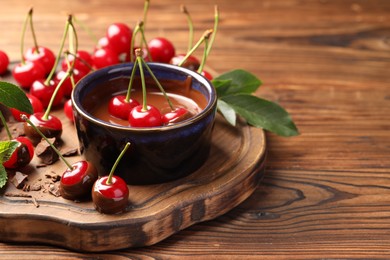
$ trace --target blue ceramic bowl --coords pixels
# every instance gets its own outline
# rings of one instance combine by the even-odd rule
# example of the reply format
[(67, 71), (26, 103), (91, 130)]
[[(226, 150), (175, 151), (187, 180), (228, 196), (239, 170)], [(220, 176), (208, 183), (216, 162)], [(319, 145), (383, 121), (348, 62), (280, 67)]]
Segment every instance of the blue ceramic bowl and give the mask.
[[(184, 82), (188, 77), (192, 78), (191, 83), (191, 88), (197, 90), (205, 97), (207, 104), (201, 112), (190, 118), (172, 125), (158, 127), (138, 128), (117, 125), (95, 117), (88, 108), (92, 105), (99, 104), (104, 97), (111, 96), (119, 91), (126, 91), (133, 63), (125, 63), (104, 68), (91, 73), (78, 82), (72, 94), (72, 100), (74, 108), (75, 123), (81, 151), (85, 158), (93, 163), (97, 168), (101, 176), (108, 174), (126, 142), (130, 142), (131, 146), (119, 164), (115, 173), (125, 179), (128, 184), (151, 184), (160, 183), (177, 179), (192, 173), (204, 163), (208, 156), (211, 144), (211, 136), (215, 118), (217, 98), (215, 90), (209, 81), (197, 73), (187, 69), (168, 64), (154, 63), (149, 63), (150, 68), (159, 80), (168, 81)], [(123, 79), (124, 84), (111, 84), (117, 81)], [(147, 70), (144, 75), (148, 76)]]

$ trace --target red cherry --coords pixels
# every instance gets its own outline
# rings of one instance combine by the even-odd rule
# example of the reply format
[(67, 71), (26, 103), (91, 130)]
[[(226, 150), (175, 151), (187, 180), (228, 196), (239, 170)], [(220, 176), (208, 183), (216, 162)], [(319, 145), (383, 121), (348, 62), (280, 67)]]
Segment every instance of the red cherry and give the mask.
[(213, 76), (208, 72), (204, 70), (201, 72), (201, 75), (205, 77), (206, 79), (211, 80), (213, 79)]
[(13, 139), (19, 143), (18, 146), (7, 161), (3, 163), (3, 166), (8, 169), (14, 169), (21, 168), (29, 164), (31, 161), (34, 155), (34, 150), (33, 145), (29, 139), (21, 136)]
[(103, 36), (105, 37), (102, 37), (98, 40), (97, 49), (108, 48), (109, 48), (109, 43), (107, 37)]
[(132, 36), (132, 31), (126, 24), (122, 23), (113, 23), (108, 27), (106, 32), (106, 36), (108, 43), (109, 48), (110, 48), (118, 54), (126, 53), (129, 52), (131, 44)]
[[(63, 83), (62, 82), (61, 88), (63, 96), (68, 97), (70, 97), (73, 87), (72, 82), (70, 77), (67, 77)], [(73, 69), (73, 73), (72, 74), (75, 85), (81, 78), (88, 74), (88, 72), (77, 70), (79, 69)], [(58, 84), (61, 80), (61, 79), (67, 75), (67, 72), (63, 70), (61, 70), (57, 72), (55, 78), (56, 84)]]
[(92, 65), (92, 59), (90, 53), (86, 51), (82, 50), (78, 50), (76, 56), (76, 61), (74, 55), (69, 54), (66, 59), (62, 60), (61, 66), (63, 71), (67, 71), (68, 69), (68, 61), (71, 66), (74, 61), (73, 69), (78, 71), (83, 72), (86, 74), (90, 72), (90, 69)]
[(98, 174), (97, 170), (94, 165), (86, 161), (80, 161), (73, 164), (71, 169), (68, 167), (62, 175), (59, 188), (60, 193), (63, 198), (71, 200), (80, 200), (86, 197), (91, 195), (91, 192), (93, 185), (98, 178)]
[(45, 47), (39, 45), (38, 49), (38, 51), (36, 47), (32, 47), (28, 49), (27, 50), (24, 55), (25, 60), (32, 61), (36, 61), (40, 62), (43, 66), (45, 70), (45, 74), (49, 74), (53, 67), (55, 63), (56, 58), (53, 52), (49, 49)]
[(72, 101), (73, 100), (69, 99), (64, 103), (64, 113), (68, 119), (72, 122), (74, 122), (74, 118), (73, 109)]
[(99, 212), (109, 214), (114, 214), (122, 212), (127, 207), (128, 203), (129, 190), (127, 185), (125, 181), (121, 178), (117, 176), (112, 176), (112, 182), (107, 184), (108, 176), (104, 176), (97, 180), (94, 184), (92, 190), (92, 199), (95, 207)]
[(161, 126), (162, 124), (162, 119), (160, 111), (155, 107), (151, 105), (147, 105), (147, 110), (143, 112), (143, 107), (142, 105), (138, 105), (132, 109), (129, 115), (128, 120), (130, 124), (130, 126), (135, 127), (150, 127)]
[(44, 78), (46, 73), (45, 74), (45, 69), (41, 63), (39, 62), (25, 61), (25, 63), (20, 63), (15, 66), (12, 71), (12, 74), (14, 78), (19, 85), (24, 88), (30, 88), (32, 84), (35, 80), (39, 80)]
[(4, 74), (8, 69), (9, 62), (9, 58), (7, 54), (3, 51), (0, 50), (0, 75)]
[(171, 60), (175, 55), (175, 49), (173, 45), (170, 41), (166, 39), (161, 37), (157, 37), (157, 38), (152, 39), (148, 44), (149, 51), (153, 62), (169, 63)]
[(162, 117), (162, 122), (165, 126), (166, 125), (179, 122), (184, 120), (190, 117), (191, 116), (187, 109), (183, 107), (178, 107), (174, 109), (174, 110), (164, 114)]
[[(57, 85), (57, 84), (54, 80), (50, 81), (49, 85), (46, 85), (45, 81), (46, 80), (42, 79), (41, 80), (37, 80), (32, 83), (30, 90), (30, 94), (36, 97), (41, 101), (45, 109), (48, 105)], [(60, 89), (57, 93), (55, 98), (53, 102), (53, 106), (55, 106), (59, 105), (62, 101), (63, 97), (63, 93), (61, 89), (60, 87)]]
[[(47, 119), (44, 119), (44, 113), (42, 112), (38, 112), (40, 113), (35, 113), (30, 116), (29, 120), (48, 138), (58, 138), (61, 136), (62, 132), (62, 124), (60, 120), (56, 116), (50, 115), (49, 115)], [(26, 122), (25, 122), (24, 126), (24, 130), (26, 135), (33, 143), (37, 143), (41, 140), (41, 136), (31, 125)]]
[(129, 117), (130, 112), (132, 109), (140, 104), (137, 100), (133, 99), (131, 99), (128, 101), (126, 101), (126, 96), (124, 95), (118, 95), (113, 97), (112, 97), (109, 102), (108, 109), (109, 113), (114, 116), (122, 119), (127, 120)]
[[(40, 100), (34, 96), (28, 93), (26, 93), (26, 95), (30, 102), (33, 108), (33, 113), (42, 112), (44, 108)], [(21, 115), (25, 115), (28, 117), (31, 115), (24, 112), (21, 112), (21, 111), (14, 108), (10, 108), (10, 110), (15, 120), (22, 122)]]
[(99, 49), (96, 49), (92, 56), (92, 64), (95, 69), (98, 69), (112, 65), (118, 64), (119, 62), (118, 54), (114, 51), (108, 48), (103, 48)]
[[(200, 61), (194, 56), (190, 55), (186, 60), (181, 66), (189, 69), (195, 71), (198, 69), (200, 65)], [(184, 54), (178, 54), (173, 57), (170, 62), (171, 64), (176, 65), (180, 64), (180, 63), (186, 55)]]

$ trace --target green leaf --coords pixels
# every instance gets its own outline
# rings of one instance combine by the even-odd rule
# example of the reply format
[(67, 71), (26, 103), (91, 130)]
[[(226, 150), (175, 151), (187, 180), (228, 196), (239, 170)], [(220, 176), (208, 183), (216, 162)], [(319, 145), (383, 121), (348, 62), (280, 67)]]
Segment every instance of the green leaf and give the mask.
[(6, 184), (7, 180), (7, 173), (4, 166), (3, 167), (3, 162), (7, 161), (18, 146), (19, 144), (19, 142), (15, 141), (0, 141), (0, 188), (1, 188)]
[(271, 132), (273, 132), (281, 136), (294, 136), (299, 134), (298, 130), (295, 125), (290, 116), (282, 107), (277, 104), (267, 100), (259, 98), (259, 97), (246, 94), (229, 95), (221, 99), (229, 104), (236, 112), (238, 114), (247, 120), (248, 123), (256, 127), (261, 127)]
[(232, 107), (221, 99), (218, 99), (217, 104), (217, 108), (218, 110), (231, 125), (234, 126), (236, 125), (236, 113)]
[(8, 160), (16, 148), (18, 147), (19, 143), (18, 141), (0, 141), (0, 164)]
[(0, 81), (0, 103), (1, 103), (6, 106), (11, 108), (15, 108), (21, 111), (26, 113), (31, 114), (33, 113), (33, 109), (31, 104), (24, 91), (19, 87), (13, 84), (8, 82)]
[[(262, 83), (256, 76), (247, 71), (241, 69), (237, 69), (225, 73), (215, 78), (212, 82), (216, 89), (220, 88), (222, 84), (222, 90), (219, 94), (219, 97), (235, 94), (243, 93), (249, 94), (253, 93), (259, 88)], [(230, 83), (228, 87), (228, 82)]]
[(4, 187), (7, 182), (8, 177), (7, 174), (7, 173), (4, 166), (1, 163), (0, 166), (0, 188)]

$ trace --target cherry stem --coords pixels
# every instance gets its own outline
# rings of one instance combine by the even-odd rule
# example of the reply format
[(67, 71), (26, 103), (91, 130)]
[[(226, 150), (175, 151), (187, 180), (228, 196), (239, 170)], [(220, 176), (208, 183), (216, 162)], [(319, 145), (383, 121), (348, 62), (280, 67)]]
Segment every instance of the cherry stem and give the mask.
[[(72, 21), (72, 17), (70, 14), (67, 20), (62, 38), (60, 48), (54, 64), (52, 69), (50, 73), (45, 81), (45, 85), (49, 85), (51, 80), (55, 73), (57, 69), (58, 64), (62, 53), (66, 38), (68, 34), (69, 26), (71, 26), (73, 27)], [(76, 35), (75, 33), (75, 29), (74, 32), (75, 36)]]
[(30, 29), (31, 29), (33, 39), (35, 48), (35, 52), (39, 54), (39, 46), (37, 42), (37, 38), (35, 32), (33, 22), (33, 8), (31, 8), (29, 12)]
[(219, 19), (219, 10), (217, 5), (215, 5), (214, 12), (214, 18), (215, 16), (214, 23), (213, 34), (211, 36), (207, 50), (207, 57), (208, 57), (211, 50), (212, 46), (214, 42), (218, 27)]
[(4, 117), (2, 112), (0, 110), (0, 118), (2, 123), (6, 130), (9, 140), (12, 140), (13, 139), (10, 131), (7, 125), (7, 123)]
[(94, 34), (90, 28), (89, 28), (82, 22), (75, 18), (77, 17), (73, 16), (73, 20), (84, 30), (95, 43), (96, 44), (98, 43), (98, 39), (96, 35)]
[[(149, 8), (150, 1), (149, 0), (145, 0), (144, 4), (143, 17), (143, 27), (146, 24), (147, 16)], [(144, 40), (145, 39), (141, 39), (140, 44), (141, 49), (143, 46)], [(145, 42), (146, 46), (148, 45)], [(142, 37), (144, 38), (144, 36)]]
[(22, 114), (21, 117), (21, 119), (25, 121), (34, 128), (35, 131), (47, 142), (50, 146), (58, 155), (71, 171), (73, 168), (73, 167), (64, 157), (60, 152), (49, 140), (34, 124), (26, 115)]
[(192, 48), (194, 32), (193, 23), (192, 19), (186, 7), (187, 6), (181, 5), (181, 10), (186, 16), (188, 24), (189, 30), (189, 37), (188, 48), (187, 52), (189, 52)]
[(30, 19), (30, 13), (32, 12), (32, 8), (30, 8), (30, 10), (24, 22), (22, 30), (21, 41), (20, 49), (21, 53), (21, 63), (24, 64), (25, 64), (24, 51), (24, 43), (25, 35), (27, 27), (27, 25)]
[(117, 167), (120, 161), (121, 160), (125, 153), (128, 149), (130, 145), (130, 142), (127, 142), (125, 146), (118, 157), (117, 158), (111, 170), (107, 179), (106, 184), (111, 185), (112, 183), (112, 178), (114, 174), (115, 170)]
[(133, 82), (135, 75), (135, 71), (136, 71), (135, 69), (138, 63), (138, 61), (137, 59), (134, 63), (132, 71), (130, 78), (127, 92), (125, 100), (125, 102), (129, 102), (131, 97), (131, 91)]
[(144, 23), (143, 21), (139, 21), (136, 26), (133, 32), (131, 43), (130, 52), (130, 61), (133, 62), (133, 52), (135, 45), (135, 40), (136, 36), (140, 31), (141, 33), (141, 41), (146, 44), (147, 53), (149, 60), (152, 61), (152, 58), (150, 54), (147, 42), (145, 37), (144, 28)]
[(145, 65), (146, 68), (160, 90), (163, 94), (169, 105), (172, 111), (173, 109), (174, 111), (174, 107), (166, 92), (155, 75), (154, 74), (146, 62), (142, 59), (143, 65)]
[(146, 86), (144, 73), (143, 69), (142, 58), (142, 53), (141, 49), (136, 49), (138, 50), (135, 50), (137, 60), (139, 69), (140, 72), (142, 89), (143, 103), (142, 111), (144, 112), (148, 111), (147, 106), (147, 99)]
[[(48, 105), (46, 109), (45, 113), (42, 118), (44, 120), (48, 120), (51, 108), (58, 92), (64, 81), (70, 76), (71, 76), (74, 68), (74, 61), (68, 68), (65, 75), (60, 81), (57, 85), (52, 95)], [(72, 29), (72, 33), (74, 37), (74, 44), (76, 53), (77, 53), (78, 43), (78, 39), (75, 28), (74, 27), (72, 21), (72, 16), (70, 15), (67, 22), (65, 32), (67, 33), (70, 26)], [(55, 64), (53, 67), (54, 71), (53, 69), (51, 72), (52, 76), (54, 75), (53, 71), (55, 72), (55, 68), (58, 66), (58, 61), (59, 61), (58, 57), (60, 57), (60, 53), (57, 57)], [(64, 45), (66, 34), (64, 34), (63, 40), (61, 46), (61, 52), (62, 50)], [(50, 83), (50, 79), (49, 82), (45, 82), (45, 84), (49, 85)], [(73, 43), (69, 43), (72, 44), (73, 46)]]
[(178, 65), (178, 66), (182, 66), (185, 62), (195, 51), (205, 40), (205, 39), (210, 37), (210, 36), (213, 32), (213, 30), (211, 29), (209, 29), (205, 31), (202, 36), (198, 41), (186, 55), (181, 61)]
[(208, 57), (207, 52), (209, 39), (207, 36), (204, 41), (204, 50), (201, 62), (199, 67), (197, 71), (200, 75), (201, 74), (206, 63), (207, 57)]
[(74, 57), (74, 59), (76, 59), (83, 63), (86, 66), (92, 71), (96, 70), (84, 59), (78, 56), (77, 55), (77, 51), (76, 54), (71, 52), (68, 50), (67, 49), (64, 53), (66, 57), (67, 56), (69, 55)]

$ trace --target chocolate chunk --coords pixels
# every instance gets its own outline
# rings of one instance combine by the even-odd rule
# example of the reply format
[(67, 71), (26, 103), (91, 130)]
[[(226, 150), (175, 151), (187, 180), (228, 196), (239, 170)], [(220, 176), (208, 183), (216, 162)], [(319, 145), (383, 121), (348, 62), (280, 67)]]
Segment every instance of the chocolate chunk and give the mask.
[(11, 180), (11, 181), (14, 185), (16, 188), (21, 189), (24, 187), (24, 183), (26, 180), (28, 176), (28, 175), (23, 174), (23, 173), (17, 171), (14, 176)]
[[(36, 155), (41, 159), (41, 163), (43, 164), (50, 165), (57, 161), (59, 158), (58, 154), (54, 151), (50, 145), (44, 140), (41, 140), (36, 147), (35, 150)], [(55, 138), (49, 138), (49, 141), (56, 147), (57, 143)]]

